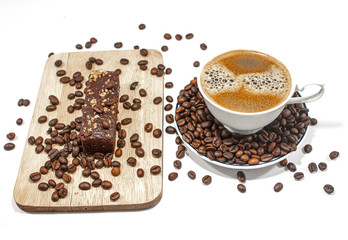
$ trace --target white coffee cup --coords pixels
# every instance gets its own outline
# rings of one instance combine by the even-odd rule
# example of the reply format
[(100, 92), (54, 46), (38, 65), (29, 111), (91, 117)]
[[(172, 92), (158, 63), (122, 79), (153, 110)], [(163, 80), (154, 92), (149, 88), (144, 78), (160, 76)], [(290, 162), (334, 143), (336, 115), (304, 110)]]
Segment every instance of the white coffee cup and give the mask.
[[(258, 112), (249, 113), (243, 112), (239, 112), (228, 109), (218, 104), (205, 93), (201, 83), (201, 76), (198, 80), (198, 86), (203, 97), (209, 110), (215, 118), (221, 122), (229, 131), (234, 132), (245, 135), (254, 133), (260, 130), (264, 127), (269, 124), (277, 118), (287, 104), (303, 103), (315, 101), (319, 99), (324, 93), (324, 84), (309, 84), (301, 88), (299, 88), (292, 78), (291, 82), (291, 90), (287, 98), (278, 105), (270, 109), (264, 111)], [(297, 91), (304, 91), (305, 88), (312, 85), (318, 86), (319, 90), (315, 93), (311, 95), (307, 96), (296, 97), (292, 97), (293, 93)]]

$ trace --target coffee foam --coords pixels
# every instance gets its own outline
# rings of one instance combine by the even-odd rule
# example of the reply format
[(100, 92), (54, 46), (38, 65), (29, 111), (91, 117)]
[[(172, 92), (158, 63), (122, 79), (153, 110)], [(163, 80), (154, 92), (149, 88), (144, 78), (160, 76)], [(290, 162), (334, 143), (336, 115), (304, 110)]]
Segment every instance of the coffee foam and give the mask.
[(282, 97), (289, 92), (291, 87), (291, 82), (289, 85), (289, 80), (285, 73), (283, 69), (276, 65), (271, 65), (266, 71), (262, 72), (249, 73), (236, 75), (224, 66), (218, 63), (214, 63), (206, 66), (203, 70), (201, 76), (201, 83), (203, 88), (205, 92), (211, 95), (223, 92), (234, 91), (243, 88), (255, 94), (265, 94), (277, 96)]

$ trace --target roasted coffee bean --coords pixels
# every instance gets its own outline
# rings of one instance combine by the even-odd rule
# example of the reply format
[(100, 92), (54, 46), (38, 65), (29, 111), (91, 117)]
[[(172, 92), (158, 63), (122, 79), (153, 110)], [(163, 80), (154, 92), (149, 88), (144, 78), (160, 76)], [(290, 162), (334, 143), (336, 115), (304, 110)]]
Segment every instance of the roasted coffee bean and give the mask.
[(132, 106), (130, 102), (126, 101), (127, 102), (123, 102), (123, 107), (124, 109), (129, 110)]
[(144, 170), (142, 168), (138, 168), (137, 171), (137, 175), (140, 179), (141, 178), (144, 176)]
[(102, 65), (103, 64), (103, 60), (101, 59), (96, 59), (96, 62), (94, 62), (98, 65)]
[(196, 173), (194, 171), (190, 170), (187, 174), (189, 178), (193, 180), (196, 179)]
[(44, 166), (41, 166), (39, 171), (42, 175), (46, 175), (48, 173), (48, 169)]
[(321, 171), (325, 171), (327, 168), (327, 164), (323, 162), (320, 162), (318, 165), (318, 166)]
[(121, 96), (119, 100), (120, 102), (124, 102), (128, 100), (129, 100), (129, 95), (125, 94)]
[(79, 185), (79, 189), (85, 191), (90, 189), (91, 188), (91, 184), (88, 182), (81, 182)]
[(166, 40), (170, 40), (172, 38), (171, 34), (167, 33), (165, 35), (164, 33), (164, 37)]
[(164, 45), (161, 47), (162, 52), (163, 51), (164, 52), (168, 51), (168, 46)]
[(127, 135), (127, 133), (124, 129), (120, 129), (118, 133), (118, 137), (121, 139), (125, 139)]
[(70, 77), (66, 76), (64, 76), (60, 78), (59, 81), (64, 84), (70, 83), (71, 80)]
[(140, 53), (142, 56), (147, 56), (148, 54), (148, 50), (146, 49), (142, 49), (141, 48)]
[(144, 127), (145, 132), (151, 132), (153, 128), (153, 124), (151, 123), (146, 123)]
[(304, 174), (301, 172), (296, 172), (294, 175), (295, 180), (302, 180), (304, 178)]
[(135, 149), (135, 154), (139, 157), (141, 158), (144, 157), (145, 153), (144, 149), (140, 147), (139, 147)]
[(175, 134), (176, 133), (176, 129), (175, 128), (171, 126), (167, 126), (165, 130), (167, 134)]
[(175, 39), (179, 41), (182, 40), (182, 35), (180, 34), (176, 34), (175, 37)]
[(310, 153), (312, 150), (312, 146), (310, 144), (306, 144), (303, 149), (304, 152), (306, 153)]
[(147, 65), (148, 64), (148, 60), (142, 60), (138, 61), (138, 63), (139, 66), (143, 65)]
[(63, 62), (60, 60), (56, 60), (54, 64), (56, 67), (60, 67), (61, 66)]
[(91, 172), (90, 177), (95, 180), (95, 179), (99, 179), (100, 178), (100, 174), (96, 171), (92, 171), (94, 172)]
[(44, 116), (40, 116), (38, 119), (38, 123), (42, 124), (43, 123), (47, 122), (47, 116), (43, 115)]
[(287, 162), (288, 164), (287, 159), (285, 159), (279, 162), (280, 166), (284, 166), (283, 167), (287, 166)]
[(54, 202), (57, 202), (59, 200), (59, 196), (58, 191), (54, 191), (51, 196), (51, 200)]
[(188, 33), (187, 35), (186, 33), (186, 37), (185, 35), (186, 39), (188, 39), (188, 40), (193, 38), (194, 37), (193, 33)]
[(115, 152), (115, 156), (117, 157), (121, 157), (122, 155), (122, 149), (121, 148), (117, 148)]
[(56, 182), (52, 179), (51, 178), (48, 182), (48, 184), (51, 188), (55, 188), (56, 186)]
[(209, 175), (205, 175), (202, 179), (203, 184), (207, 185), (211, 184), (212, 180), (212, 177)]
[(110, 195), (110, 200), (113, 201), (117, 201), (120, 197), (120, 193), (119, 192), (115, 192)]
[(42, 183), (38, 184), (38, 189), (41, 191), (47, 191), (48, 190), (50, 186), (46, 183), (44, 182), (40, 182)]
[(317, 125), (318, 122), (316, 118), (311, 118), (310, 121), (310, 125), (314, 126)]
[(23, 102), (23, 106), (29, 106), (30, 105), (30, 101), (28, 99), (24, 99)]
[(127, 65), (129, 62), (130, 61), (126, 58), (121, 58), (120, 63), (123, 65)]
[(153, 99), (153, 103), (156, 104), (156, 105), (161, 103), (162, 102), (162, 98), (160, 97), (156, 97)]
[(58, 77), (62, 77), (62, 76), (66, 75), (66, 71), (64, 70), (58, 70), (56, 73), (56, 74)]
[(16, 104), (19, 106), (23, 106), (23, 103), (24, 99), (19, 99), (18, 103)]
[(138, 84), (137, 80), (136, 82), (133, 82), (130, 86), (130, 90), (135, 90), (135, 89)]
[(173, 97), (168, 95), (167, 97), (166, 95), (166, 101), (171, 102), (169, 103), (173, 102)]
[(141, 104), (139, 103), (135, 103), (131, 105), (131, 109), (132, 111), (136, 111), (140, 109), (141, 108)]
[(237, 177), (240, 182), (245, 182), (246, 181), (246, 177), (244, 172), (242, 171), (238, 171), (237, 173)]
[(290, 161), (287, 165), (287, 169), (292, 172), (295, 172), (296, 170), (297, 169), (295, 164), (291, 162)]
[(119, 48), (118, 49), (123, 47), (123, 43), (121, 42), (116, 42), (114, 45), (115, 48)]
[(242, 193), (245, 193), (246, 192), (246, 188), (244, 184), (238, 184), (237, 186), (237, 190)]
[(317, 172), (318, 168), (316, 164), (317, 163), (311, 162), (308, 166), (309, 171), (310, 173), (314, 173)]
[(15, 148), (15, 144), (13, 143), (6, 143), (4, 146), (4, 150), (9, 151), (13, 150)]
[(160, 158), (162, 155), (162, 150), (158, 149), (157, 150), (156, 148), (152, 150), (152, 153), (153, 157), (158, 158)]
[(102, 182), (102, 180), (100, 179), (95, 179), (92, 183), (92, 185), (93, 187), (97, 187), (101, 186)]
[(332, 185), (328, 184), (326, 184), (326, 186), (325, 184), (323, 188), (324, 190), (327, 194), (332, 194), (334, 191), (334, 187)]
[(35, 151), (38, 155), (40, 153), (44, 150), (44, 146), (40, 144), (41, 145), (37, 145), (35, 149)]
[(16, 124), (20, 126), (21, 125), (23, 124), (23, 119), (22, 118), (18, 118), (16, 121)]
[(147, 96), (147, 93), (145, 89), (141, 89), (139, 90), (139, 94), (142, 98), (143, 97)]
[(130, 137), (130, 141), (133, 142), (138, 141), (139, 137), (140, 136), (136, 133), (132, 134), (132, 136)]
[(89, 177), (91, 173), (91, 169), (87, 168), (82, 171), (82, 175), (85, 177)]
[(40, 180), (41, 178), (41, 173), (39, 172), (35, 172), (31, 174), (30, 174), (29, 178), (32, 182), (36, 182)]
[(158, 71), (159, 70), (155, 67), (153, 67), (150, 72), (152, 76), (153, 75), (156, 75)]
[(182, 165), (181, 161), (179, 160), (175, 160), (173, 163), (174, 167), (177, 169), (181, 169)]
[(207, 45), (205, 43), (201, 43), (200, 46), (200, 47), (202, 50), (206, 50), (207, 49)]
[(87, 49), (91, 48), (92, 44), (91, 42), (87, 41), (85, 44), (85, 48), (87, 48)]
[(13, 140), (16, 136), (17, 135), (13, 132), (12, 132), (8, 134), (7, 133), (7, 137), (9, 140)]
[(339, 155), (339, 152), (337, 151), (333, 151), (329, 154), (329, 158), (332, 160), (336, 159)]
[(173, 82), (169, 82), (165, 83), (165, 88), (173, 88), (174, 85)]
[(160, 129), (154, 129), (153, 132), (153, 136), (156, 138), (160, 138), (162, 135), (162, 130)]
[(177, 172), (173, 172), (168, 175), (168, 180), (170, 181), (174, 181), (176, 178), (177, 180), (178, 174)]
[(103, 189), (108, 190), (112, 188), (112, 183), (110, 181), (104, 180), (103, 182), (102, 180), (101, 186)]
[(155, 165), (150, 168), (150, 173), (154, 175), (157, 175), (161, 173), (161, 167), (159, 165)]
[(56, 105), (50, 105), (46, 107), (46, 111), (51, 112), (57, 109)]
[(173, 107), (173, 105), (171, 104), (166, 104), (164, 108), (165, 111), (170, 111)]
[(127, 125), (131, 123), (132, 122), (132, 118), (125, 118), (121, 120), (121, 124), (123, 125)]
[(93, 66), (92, 63), (93, 62), (88, 61), (85, 63), (85, 67), (89, 70), (91, 70)]
[(275, 184), (274, 188), (273, 188), (275, 192), (280, 192), (283, 188), (283, 184), (279, 182)]
[(173, 123), (174, 121), (174, 116), (171, 114), (167, 114), (165, 117), (167, 123)]
[(113, 176), (117, 176), (120, 175), (120, 168), (118, 167), (113, 167), (111, 171), (111, 173)]
[(53, 95), (50, 95), (49, 98), (50, 103), (53, 105), (58, 105), (59, 103), (59, 101), (57, 97)]
[(65, 184), (63, 182), (59, 182), (61, 183), (56, 184), (55, 188), (54, 186), (55, 190), (59, 191), (61, 189), (65, 187)]
[(194, 67), (199, 67), (200, 66), (200, 62), (199, 61), (195, 61), (193, 64)]
[(146, 27), (146, 25), (142, 23), (142, 25), (141, 23), (138, 27), (140, 30), (144, 30)]
[(93, 44), (97, 43), (97, 39), (95, 37), (91, 37), (93, 38), (90, 38), (90, 42)]
[(176, 157), (180, 159), (182, 159), (185, 155), (185, 149), (178, 149), (176, 152)]
[(135, 167), (136, 165), (137, 160), (133, 157), (129, 157), (127, 160), (127, 162), (130, 166)]

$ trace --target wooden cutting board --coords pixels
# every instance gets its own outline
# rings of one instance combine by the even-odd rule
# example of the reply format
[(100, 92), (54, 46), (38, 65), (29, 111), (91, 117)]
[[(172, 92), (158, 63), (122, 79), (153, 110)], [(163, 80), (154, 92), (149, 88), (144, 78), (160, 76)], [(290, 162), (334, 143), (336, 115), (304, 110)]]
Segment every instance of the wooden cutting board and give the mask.
[[(144, 125), (149, 122), (153, 123), (154, 128), (159, 128), (163, 130), (163, 102), (157, 105), (153, 104), (153, 99), (159, 96), (163, 98), (163, 77), (154, 76), (150, 74), (150, 69), (163, 62), (161, 52), (154, 50), (148, 50), (148, 56), (144, 57), (137, 50), (81, 52), (55, 54), (48, 59), (45, 66), (27, 139), (31, 136), (47, 138), (48, 120), (58, 118), (60, 122), (68, 124), (77, 117), (82, 115), (82, 111), (76, 111), (71, 114), (67, 112), (68, 106), (73, 104), (75, 100), (69, 100), (67, 97), (69, 93), (74, 93), (77, 89), (67, 84), (62, 84), (56, 74), (58, 70), (62, 69), (66, 71), (66, 75), (71, 77), (76, 71), (80, 71), (85, 78), (83, 82), (84, 87), (90, 71), (84, 66), (90, 56), (104, 60), (102, 65), (93, 64), (93, 70), (99, 69), (113, 71), (119, 68), (123, 71), (120, 76), (120, 95), (128, 93), (130, 103), (135, 98), (141, 98), (142, 106), (139, 111), (125, 110), (120, 102), (118, 120), (129, 117), (133, 119), (132, 123), (121, 127), (127, 131), (126, 145), (123, 149), (123, 154), (119, 159), (114, 155), (113, 160), (118, 160), (121, 164), (121, 174), (116, 177), (112, 176), (110, 168), (97, 169), (101, 179), (111, 181), (113, 185), (109, 191), (99, 187), (84, 191), (80, 190), (78, 186), (80, 182), (85, 181), (92, 183), (92, 178), (86, 178), (82, 176), (82, 167), (78, 166), (77, 171), (71, 175), (72, 181), (65, 185), (68, 191), (68, 196), (56, 202), (52, 202), (51, 197), (54, 190), (50, 189), (44, 192), (38, 190), (38, 184), (53, 179), (58, 183), (64, 181), (57, 178), (51, 169), (48, 174), (42, 176), (40, 181), (34, 183), (29, 180), (29, 175), (39, 170), (49, 158), (45, 151), (39, 154), (35, 153), (35, 147), (26, 142), (14, 190), (14, 200), (20, 208), (26, 211), (85, 211), (142, 209), (152, 207), (160, 201), (162, 195), (163, 177), (162, 173), (158, 175), (150, 175), (150, 168), (154, 165), (162, 166), (162, 158), (154, 158), (151, 152), (153, 148), (163, 149), (163, 138), (154, 138), (152, 134), (144, 131)], [(131, 148), (129, 138), (134, 133), (138, 133), (146, 155), (141, 159), (135, 155), (135, 149)], [(56, 110), (52, 112), (46, 112), (46, 106), (50, 105), (48, 95), (54, 95), (58, 97), (60, 102)], [(139, 69), (138, 60), (148, 59), (148, 68), (145, 72)], [(137, 165), (133, 167), (129, 166), (126, 161), (131, 155), (137, 159)], [(110, 201), (110, 194), (117, 191), (121, 196), (117, 202)], [(138, 178), (136, 173), (138, 168), (143, 168), (145, 173), (144, 178)], [(49, 118), (46, 123), (38, 124), (38, 117), (45, 115)], [(134, 91), (130, 90), (130, 84), (136, 81), (140, 82)], [(139, 91), (143, 87), (147, 92), (147, 97), (140, 97)], [(125, 65), (120, 64), (120, 58), (129, 58), (129, 64)], [(63, 60), (63, 65), (59, 67), (54, 66), (55, 60)], [(70, 154), (68, 158), (70, 164), (73, 158)], [(58, 149), (63, 147), (53, 145)]]

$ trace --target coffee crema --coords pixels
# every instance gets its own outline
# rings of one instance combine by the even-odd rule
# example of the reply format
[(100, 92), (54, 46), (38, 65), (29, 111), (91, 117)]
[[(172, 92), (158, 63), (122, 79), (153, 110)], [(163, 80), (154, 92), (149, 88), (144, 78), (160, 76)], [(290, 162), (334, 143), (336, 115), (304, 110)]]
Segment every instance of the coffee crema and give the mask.
[(225, 53), (216, 57), (206, 64), (201, 73), (201, 82), (202, 90), (213, 100), (218, 104), (233, 111), (251, 113), (264, 111), (272, 108), (280, 104), (289, 96), (291, 89), (291, 77), (286, 67), (281, 62), (269, 55), (255, 51), (245, 50), (237, 50)]

